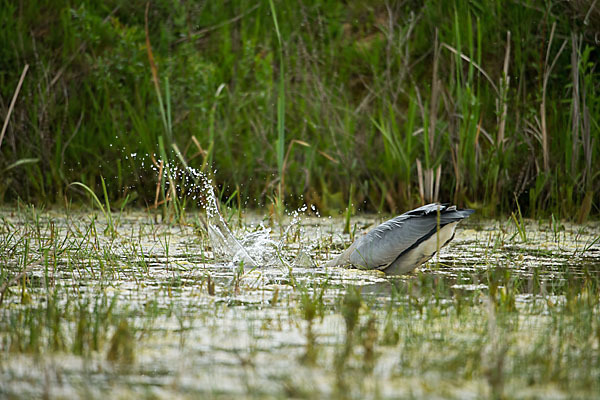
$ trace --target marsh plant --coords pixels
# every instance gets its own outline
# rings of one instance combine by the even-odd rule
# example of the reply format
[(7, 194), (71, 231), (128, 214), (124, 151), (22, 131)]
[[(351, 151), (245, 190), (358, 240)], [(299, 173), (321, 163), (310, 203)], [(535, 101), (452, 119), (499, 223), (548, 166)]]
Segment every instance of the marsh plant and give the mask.
[[(346, 218), (289, 217), (293, 229), (273, 230), (273, 241), (280, 244), (275, 256), (285, 262), (252, 266), (217, 255), (203, 224), (155, 223), (160, 210), (137, 213), (123, 212), (109, 220), (93, 200), (91, 213), (70, 209), (65, 214), (28, 207), (0, 214), (0, 297), (1, 396), (9, 397), (56, 393), (66, 388), (79, 397), (92, 391), (100, 396), (123, 395), (151, 398), (158, 395), (279, 397), (289, 394), (346, 398), (449, 397), (519, 398), (552, 396), (591, 398), (599, 391), (600, 309), (599, 228), (596, 222), (578, 226), (565, 221), (504, 218), (497, 221), (471, 221), (460, 228), (454, 243), (435, 260), (406, 276), (387, 277), (378, 272), (323, 267), (324, 262), (351, 240), (343, 231)], [(241, 228), (231, 228), (237, 237), (253, 233), (265, 216), (247, 215)], [(374, 217), (358, 216), (356, 225), (361, 231), (379, 220)], [(294, 263), (300, 246), (311, 263)], [(97, 382), (111, 379), (110, 386), (97, 386)], [(525, 230), (527, 241), (523, 241), (518, 229)], [(191, 221), (201, 217), (187, 212)]]
[[(352, 204), (359, 210), (400, 212), (426, 200), (447, 199), (459, 205), (477, 205), (481, 214), (493, 216), (515, 211), (515, 196), (526, 217), (568, 217), (581, 223), (598, 212), (600, 185), (599, 95), (597, 29), (600, 24), (600, 12), (596, 1), (488, 1), (402, 2), (386, 1), (341, 3), (327, 0), (303, 0), (299, 2), (236, 0), (230, 3), (129, 4), (120, 0), (79, 2), (34, 0), (6, 3), (0, 8), (2, 77), (0, 110), (4, 121), (0, 137), (1, 200), (61, 204), (73, 191), (87, 197), (85, 186), (100, 194), (104, 206), (119, 209), (122, 204), (159, 207), (163, 219), (185, 220), (185, 210), (196, 206), (174, 194), (177, 180), (171, 167), (179, 162), (211, 175), (221, 200), (239, 197), (239, 203), (254, 207), (271, 206), (277, 218), (308, 201), (323, 212), (334, 214)], [(161, 171), (157, 181), (153, 167)]]

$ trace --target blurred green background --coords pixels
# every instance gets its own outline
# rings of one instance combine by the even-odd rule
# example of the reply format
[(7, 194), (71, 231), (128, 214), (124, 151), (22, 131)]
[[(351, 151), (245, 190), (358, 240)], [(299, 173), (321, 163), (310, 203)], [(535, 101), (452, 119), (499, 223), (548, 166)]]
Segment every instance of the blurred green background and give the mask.
[[(189, 165), (212, 174), (222, 200), (236, 196), (240, 205), (259, 208), (282, 200), (290, 210), (306, 202), (332, 213), (349, 207), (362, 211), (398, 212), (423, 202), (436, 199), (479, 208), (484, 216), (513, 211), (517, 201), (526, 216), (558, 215), (580, 221), (600, 213), (600, 81), (599, 77), (600, 5), (595, 1), (348, 1), (306, 0), (284, 1), (136, 1), (0, 0), (0, 114), (4, 123), (26, 63), (28, 67), (0, 145), (0, 203), (64, 204), (65, 198), (84, 199), (67, 185), (76, 180), (102, 193), (101, 176), (106, 182), (108, 197), (116, 204), (128, 197), (129, 204), (144, 206), (154, 203), (158, 180), (151, 156)], [(275, 10), (281, 41), (275, 28)]]

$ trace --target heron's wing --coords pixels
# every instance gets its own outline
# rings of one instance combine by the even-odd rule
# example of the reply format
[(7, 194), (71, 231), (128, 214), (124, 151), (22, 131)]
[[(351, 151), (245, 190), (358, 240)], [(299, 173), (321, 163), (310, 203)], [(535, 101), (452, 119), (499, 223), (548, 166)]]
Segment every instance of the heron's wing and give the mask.
[(405, 213), (402, 215), (418, 216), (423, 215), (427, 215), (433, 213), (437, 213), (438, 209), (442, 212), (456, 210), (456, 206), (449, 206), (448, 203), (441, 204), (439, 203), (432, 203), (425, 205), (412, 210)]
[(450, 223), (457, 222), (472, 214), (474, 210), (458, 210), (455, 206), (433, 203), (418, 208), (387, 221), (375, 228), (353, 245), (355, 249), (350, 249), (346, 255), (347, 261), (356, 266), (368, 269), (385, 269), (401, 255), (430, 237), (438, 229)]
[(415, 215), (415, 216), (403, 214), (380, 225), (363, 237), (349, 256), (349, 262), (353, 265), (367, 269), (382, 269), (386, 267), (395, 260), (400, 254), (409, 249), (434, 233), (437, 227), (437, 215), (433, 214), (425, 215)]
[(461, 210), (447, 204), (432, 203), (415, 209), (385, 222), (358, 239), (340, 255), (325, 265), (330, 266), (352, 264), (360, 268), (371, 269), (384, 269), (397, 259), (401, 254), (416, 246), (434, 233), (438, 227), (442, 227), (449, 223), (456, 222), (466, 218), (474, 212), (473, 210)]

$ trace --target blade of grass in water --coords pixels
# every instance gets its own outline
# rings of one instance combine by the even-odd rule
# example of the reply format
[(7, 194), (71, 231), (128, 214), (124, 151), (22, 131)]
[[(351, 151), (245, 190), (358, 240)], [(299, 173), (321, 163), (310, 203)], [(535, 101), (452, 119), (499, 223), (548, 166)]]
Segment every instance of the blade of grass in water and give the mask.
[(100, 200), (96, 195), (92, 189), (88, 186), (80, 182), (73, 182), (68, 186), (75, 186), (83, 188), (91, 197), (95, 203), (101, 211), (105, 218), (107, 222), (107, 229), (113, 236), (117, 233), (113, 223), (109, 200), (104, 179), (105, 178), (101, 177), (101, 182), (105, 199), (106, 209)]
[(274, 5), (273, 0), (269, 0), (274, 25), (278, 42), (279, 56), (279, 76), (277, 102), (277, 138), (276, 145), (277, 161), (279, 177), (278, 200), (277, 202), (278, 214), (282, 215), (284, 208), (284, 195), (285, 187), (284, 172), (283, 168), (284, 164), (285, 140), (285, 78), (284, 67), (283, 46), (277, 18), (276, 10)]

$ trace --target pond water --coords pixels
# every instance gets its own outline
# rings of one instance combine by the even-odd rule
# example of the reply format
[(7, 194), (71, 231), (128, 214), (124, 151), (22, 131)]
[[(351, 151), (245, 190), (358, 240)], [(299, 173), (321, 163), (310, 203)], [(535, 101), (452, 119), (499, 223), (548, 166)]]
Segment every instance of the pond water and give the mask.
[[(597, 398), (600, 391), (600, 224), (592, 222), (580, 226), (558, 221), (481, 220), (473, 217), (458, 226), (455, 239), (429, 262), (410, 274), (392, 277), (376, 271), (322, 267), (351, 242), (350, 234), (343, 234), (344, 219), (296, 216), (274, 221), (260, 214), (231, 215), (228, 222), (233, 236), (253, 260), (254, 266), (238, 250), (228, 253), (227, 240), (218, 242), (202, 222), (202, 214), (188, 214), (184, 223), (161, 223), (155, 213), (129, 212), (106, 219), (97, 214), (62, 210), (43, 212), (28, 208), (0, 211), (1, 302), (0, 309), (0, 398), (101, 398), (319, 398)], [(358, 216), (352, 219), (356, 237), (384, 220), (383, 216)]]

